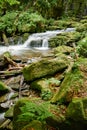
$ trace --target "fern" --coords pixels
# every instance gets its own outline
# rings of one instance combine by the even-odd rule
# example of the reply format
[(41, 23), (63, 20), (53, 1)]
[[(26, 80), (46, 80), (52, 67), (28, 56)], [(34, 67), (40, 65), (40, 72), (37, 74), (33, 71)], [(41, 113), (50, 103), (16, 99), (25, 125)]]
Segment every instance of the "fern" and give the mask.
[(35, 120), (43, 121), (44, 122), (47, 118), (52, 116), (52, 113), (48, 111), (48, 105), (49, 107), (48, 103), (43, 103), (38, 105), (38, 104), (32, 102), (28, 102), (30, 103), (26, 103), (23, 107), (20, 107), (21, 113), (18, 117), (18, 121), (30, 121), (28, 122)]

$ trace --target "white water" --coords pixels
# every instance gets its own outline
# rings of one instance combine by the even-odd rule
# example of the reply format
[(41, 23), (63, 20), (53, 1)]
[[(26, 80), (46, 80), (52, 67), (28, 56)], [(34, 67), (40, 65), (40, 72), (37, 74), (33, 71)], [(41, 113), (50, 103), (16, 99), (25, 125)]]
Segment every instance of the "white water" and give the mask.
[(33, 34), (30, 36), (29, 37), (27, 41), (25, 41), (25, 42), (22, 46), (21, 44), (9, 46), (0, 46), (0, 54), (2, 54), (7, 51), (8, 51), (12, 54), (14, 54), (18, 55), (22, 53), (24, 51), (32, 49), (41, 50), (48, 50), (49, 49), (48, 40), (53, 37), (57, 35), (58, 34), (65, 32), (69, 32), (74, 31), (76, 30), (73, 28), (68, 28), (65, 30), (61, 30), (49, 31), (42, 33), (37, 33)]

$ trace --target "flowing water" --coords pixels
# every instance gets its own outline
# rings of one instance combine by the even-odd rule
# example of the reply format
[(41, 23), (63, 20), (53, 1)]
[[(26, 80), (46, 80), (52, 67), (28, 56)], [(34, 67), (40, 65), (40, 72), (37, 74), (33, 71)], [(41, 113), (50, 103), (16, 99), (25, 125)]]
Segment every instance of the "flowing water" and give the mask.
[[(13, 55), (17, 54), (15, 55), (20, 55), (24, 53), (29, 53), (37, 51), (45, 51), (49, 49), (49, 45), (48, 40), (53, 37), (61, 33), (66, 32), (70, 32), (76, 30), (73, 28), (68, 28), (65, 30), (59, 30), (51, 31), (47, 31), (43, 33), (37, 33), (33, 34), (30, 36), (29, 37), (25, 42), (24, 44), (13, 45), (7, 46), (0, 46), (0, 54), (2, 54), (7, 51), (8, 51)], [(19, 44), (19, 41), (18, 42)]]

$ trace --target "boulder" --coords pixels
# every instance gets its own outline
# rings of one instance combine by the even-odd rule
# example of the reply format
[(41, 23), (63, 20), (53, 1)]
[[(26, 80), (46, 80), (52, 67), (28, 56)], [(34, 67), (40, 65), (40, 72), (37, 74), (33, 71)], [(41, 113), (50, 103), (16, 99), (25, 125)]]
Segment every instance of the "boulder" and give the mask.
[[(64, 116), (64, 112), (66, 107), (64, 106), (59, 107), (55, 105), (53, 105), (48, 102), (44, 102), (40, 99), (39, 98), (37, 99), (35, 98), (29, 99), (23, 98), (25, 99), (19, 99), (15, 106), (14, 105), (13, 120), (13, 130), (27, 130), (25, 129), (33, 130), (30, 128), (33, 128), (35, 130), (47, 130), (47, 126), (49, 125), (51, 127), (55, 128), (55, 129), (59, 127), (58, 124), (62, 123), (62, 121), (63, 123), (65, 119)], [(37, 125), (35, 125), (36, 123), (37, 121)]]
[(38, 90), (41, 92), (41, 96), (43, 100), (50, 100), (53, 96), (55, 88), (56, 87), (58, 87), (60, 83), (60, 82), (58, 79), (54, 78), (47, 78), (49, 79), (44, 78), (43, 79), (37, 80), (33, 82), (32, 82), (30, 86), (31, 86), (31, 89)]
[(87, 57), (87, 35), (86, 37), (79, 41), (78, 43), (77, 50), (80, 56)]
[(12, 105), (12, 107), (8, 109), (5, 113), (4, 117), (10, 119), (14, 118), (13, 117), (13, 111), (14, 107)]
[(43, 126), (41, 122), (36, 120), (33, 121), (28, 124), (30, 125), (26, 125), (22, 130), (47, 130), (47, 128)]
[(73, 48), (68, 46), (63, 45), (56, 47), (54, 50), (55, 55), (56, 54), (59, 53), (69, 54), (73, 52), (75, 50)]
[(52, 99), (51, 101), (55, 103), (57, 102), (62, 103), (67, 103), (71, 102), (72, 98), (75, 97), (85, 97), (87, 94), (87, 87), (86, 80), (87, 82), (86, 77), (87, 64), (87, 60), (86, 58), (82, 59), (84, 58), (79, 58), (74, 64), (71, 69), (67, 74), (66, 72), (66, 75), (62, 83), (61, 83), (59, 91), (57, 92), (56, 93)]
[(35, 63), (33, 63), (30, 65), (23, 68), (23, 75), (26, 81), (34, 81), (34, 80), (48, 76), (54, 75), (54, 74), (62, 71), (66, 69), (68, 65), (67, 66), (67, 61), (62, 60), (58, 60), (56, 57), (55, 59), (49, 60), (42, 60)]
[(81, 38), (81, 34), (78, 32), (65, 32), (63, 33), (62, 33), (50, 39), (49, 40), (49, 46), (53, 48), (53, 47), (62, 46), (60, 45), (65, 45), (72, 46), (72, 43), (75, 42), (79, 41)]
[(82, 121), (82, 122), (86, 121), (87, 124), (87, 97), (85, 98), (73, 98), (73, 99), (70, 103), (67, 109), (66, 113), (66, 117), (75, 121)]

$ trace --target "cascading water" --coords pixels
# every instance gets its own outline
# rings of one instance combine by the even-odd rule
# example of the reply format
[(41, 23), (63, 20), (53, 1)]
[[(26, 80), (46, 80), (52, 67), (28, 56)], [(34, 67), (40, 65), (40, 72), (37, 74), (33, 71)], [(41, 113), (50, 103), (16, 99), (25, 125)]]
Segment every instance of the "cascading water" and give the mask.
[[(65, 32), (71, 32), (76, 30), (73, 28), (68, 28), (65, 30), (61, 30), (49, 31), (42, 33), (37, 33), (33, 34), (30, 36), (29, 37), (27, 41), (26, 40), (24, 44), (13, 45), (9, 46), (0, 46), (0, 54), (4, 53), (4, 52), (8, 51), (12, 54), (14, 54), (18, 55), (22, 53), (27, 50), (27, 51), (30, 50), (34, 49), (35, 51), (35, 49), (40, 50), (45, 50), (49, 49), (48, 40), (53, 37), (57, 35), (58, 34)], [(19, 44), (19, 41), (18, 42)]]

